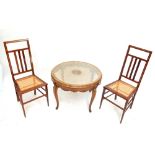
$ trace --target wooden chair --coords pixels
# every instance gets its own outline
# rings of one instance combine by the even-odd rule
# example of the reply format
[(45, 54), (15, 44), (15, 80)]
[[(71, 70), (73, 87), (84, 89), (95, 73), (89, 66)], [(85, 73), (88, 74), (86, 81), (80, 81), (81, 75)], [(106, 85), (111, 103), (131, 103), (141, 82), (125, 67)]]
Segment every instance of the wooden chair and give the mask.
[[(100, 107), (101, 109), (103, 99), (105, 99), (112, 103), (114, 105), (121, 109), (123, 111), (120, 122), (121, 123), (123, 119), (125, 113), (128, 109), (130, 106), (130, 110), (131, 109), (137, 92), (143, 77), (145, 71), (152, 53), (151, 51), (147, 50), (137, 47), (130, 45), (129, 45), (121, 71), (120, 75), (118, 80), (107, 85), (103, 87), (103, 91), (100, 103)], [(116, 100), (118, 96), (126, 101), (125, 102), (123, 105), (123, 107), (117, 104), (111, 98), (112, 95), (115, 95), (114, 99)]]
[[(22, 40), (5, 41), (4, 44), (5, 49), (11, 73), (15, 88), (17, 99), (17, 101), (20, 101), (23, 111), (25, 118), (26, 116), (25, 110), (24, 108), (24, 104), (26, 104), (32, 101), (45, 96), (47, 99), (47, 103), (49, 107), (48, 92), (48, 84), (35, 75), (34, 70), (31, 53), (29, 41), (28, 39), (20, 39)], [(36, 90), (42, 94), (30, 100), (24, 102), (23, 99), (23, 94), (27, 93), (31, 91), (34, 91), (35, 96), (36, 94)]]

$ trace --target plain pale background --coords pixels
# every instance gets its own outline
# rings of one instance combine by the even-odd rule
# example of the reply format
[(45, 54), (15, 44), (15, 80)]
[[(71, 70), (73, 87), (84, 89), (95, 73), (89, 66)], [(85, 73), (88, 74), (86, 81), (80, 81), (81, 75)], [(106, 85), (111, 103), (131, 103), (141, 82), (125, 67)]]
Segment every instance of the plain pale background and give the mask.
[[(125, 154), (129, 155), (134, 154), (155, 154), (154, 144), (155, 136), (155, 120), (154, 122), (155, 115), (154, 111), (155, 107), (153, 99), (154, 93), (154, 52), (152, 56), (134, 103), (133, 108), (126, 113), (122, 125), (119, 124), (120, 115), (120, 111), (104, 100), (101, 111), (98, 109), (102, 91), (102, 86), (118, 78), (120, 71), (128, 45), (130, 44), (154, 51), (155, 47), (155, 25), (154, 18), (155, 12), (153, 0), (106, 0), (77, 0), (45, 0), (35, 1), (29, 0), (23, 1), (17, 0), (11, 1), (7, 0), (1, 1), (0, 18), (0, 63), (2, 67), (2, 76), (0, 93), (0, 154), (4, 155), (17, 154), (27, 155), (30, 154), (46, 155), (50, 154), (59, 155), (66, 154), (70, 155), (89, 154), (95, 155), (106, 154)], [(31, 47), (36, 74), (49, 83), (49, 87), (50, 107), (47, 107), (46, 99), (43, 98), (35, 101), (26, 106), (27, 118), (24, 118), (20, 104), (16, 100), (14, 89), (3, 45), (3, 41), (23, 38), (29, 38)], [(95, 65), (102, 71), (103, 75), (102, 83), (97, 90), (97, 94), (92, 106), (92, 113), (88, 113), (88, 105), (91, 93), (75, 93), (59, 91), (60, 97), (60, 106), (59, 111), (55, 110), (56, 103), (52, 91), (51, 70), (56, 64), (70, 60), (78, 60), (88, 62)]]

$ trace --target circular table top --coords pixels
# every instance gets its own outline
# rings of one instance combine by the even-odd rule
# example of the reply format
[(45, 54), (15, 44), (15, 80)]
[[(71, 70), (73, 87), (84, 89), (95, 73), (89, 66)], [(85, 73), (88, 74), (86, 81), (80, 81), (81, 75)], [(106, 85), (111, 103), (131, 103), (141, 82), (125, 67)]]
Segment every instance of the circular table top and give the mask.
[(91, 64), (85, 62), (75, 61), (67, 61), (69, 62), (64, 62), (54, 67), (51, 73), (52, 79), (57, 83), (60, 85), (77, 88), (80, 87), (84, 87), (89, 86), (94, 84), (98, 84), (101, 81), (102, 75), (101, 71), (98, 68)]

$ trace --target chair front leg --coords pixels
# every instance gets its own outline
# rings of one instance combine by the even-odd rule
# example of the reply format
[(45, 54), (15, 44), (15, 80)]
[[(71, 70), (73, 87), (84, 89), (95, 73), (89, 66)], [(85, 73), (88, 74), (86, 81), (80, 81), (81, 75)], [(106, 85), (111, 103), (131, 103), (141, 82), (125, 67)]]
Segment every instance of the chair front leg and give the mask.
[(18, 102), (20, 100), (17, 92), (15, 88), (17, 100)]
[(23, 94), (19, 93), (19, 98), (23, 111), (23, 113), (26, 119), (26, 114), (24, 106), (23, 97), (22, 99), (22, 95)]
[(123, 118), (126, 111), (127, 103), (128, 105), (128, 100), (126, 100), (123, 110), (123, 112), (121, 118), (120, 123), (122, 123)]

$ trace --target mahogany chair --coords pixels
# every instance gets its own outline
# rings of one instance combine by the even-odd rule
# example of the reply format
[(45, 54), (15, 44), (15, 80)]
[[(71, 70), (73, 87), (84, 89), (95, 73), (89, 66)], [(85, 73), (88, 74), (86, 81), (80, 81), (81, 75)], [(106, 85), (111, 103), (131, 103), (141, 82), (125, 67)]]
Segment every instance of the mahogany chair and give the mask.
[[(4, 45), (11, 73), (14, 84), (16, 94), (17, 98), (17, 101), (20, 101), (23, 111), (25, 117), (26, 117), (25, 108), (24, 110), (24, 105), (28, 103), (37, 99), (45, 96), (47, 99), (47, 103), (49, 107), (48, 92), (48, 84), (35, 75), (34, 70), (31, 53), (29, 41), (28, 39), (19, 39), (21, 40), (6, 41), (5, 40)], [(39, 95), (39, 96), (27, 101), (23, 101), (23, 94), (27, 93), (31, 91), (34, 91), (34, 95), (36, 95), (36, 89), (42, 95)]]
[[(112, 103), (114, 105), (122, 110), (124, 110), (123, 111), (120, 122), (121, 123), (123, 119), (125, 113), (128, 109), (130, 106), (130, 110), (131, 109), (136, 95), (141, 82), (147, 66), (152, 53), (151, 51), (147, 50), (137, 47), (130, 45), (129, 44), (127, 51), (123, 65), (121, 70), (120, 75), (118, 80), (111, 83), (103, 87), (103, 91), (100, 103), (100, 107), (101, 109), (103, 99), (105, 99)], [(114, 102), (117, 98), (117, 96), (123, 99), (125, 102), (123, 105), (123, 107), (119, 105), (117, 104), (119, 103)], [(114, 101), (110, 96), (115, 95), (114, 96)]]

